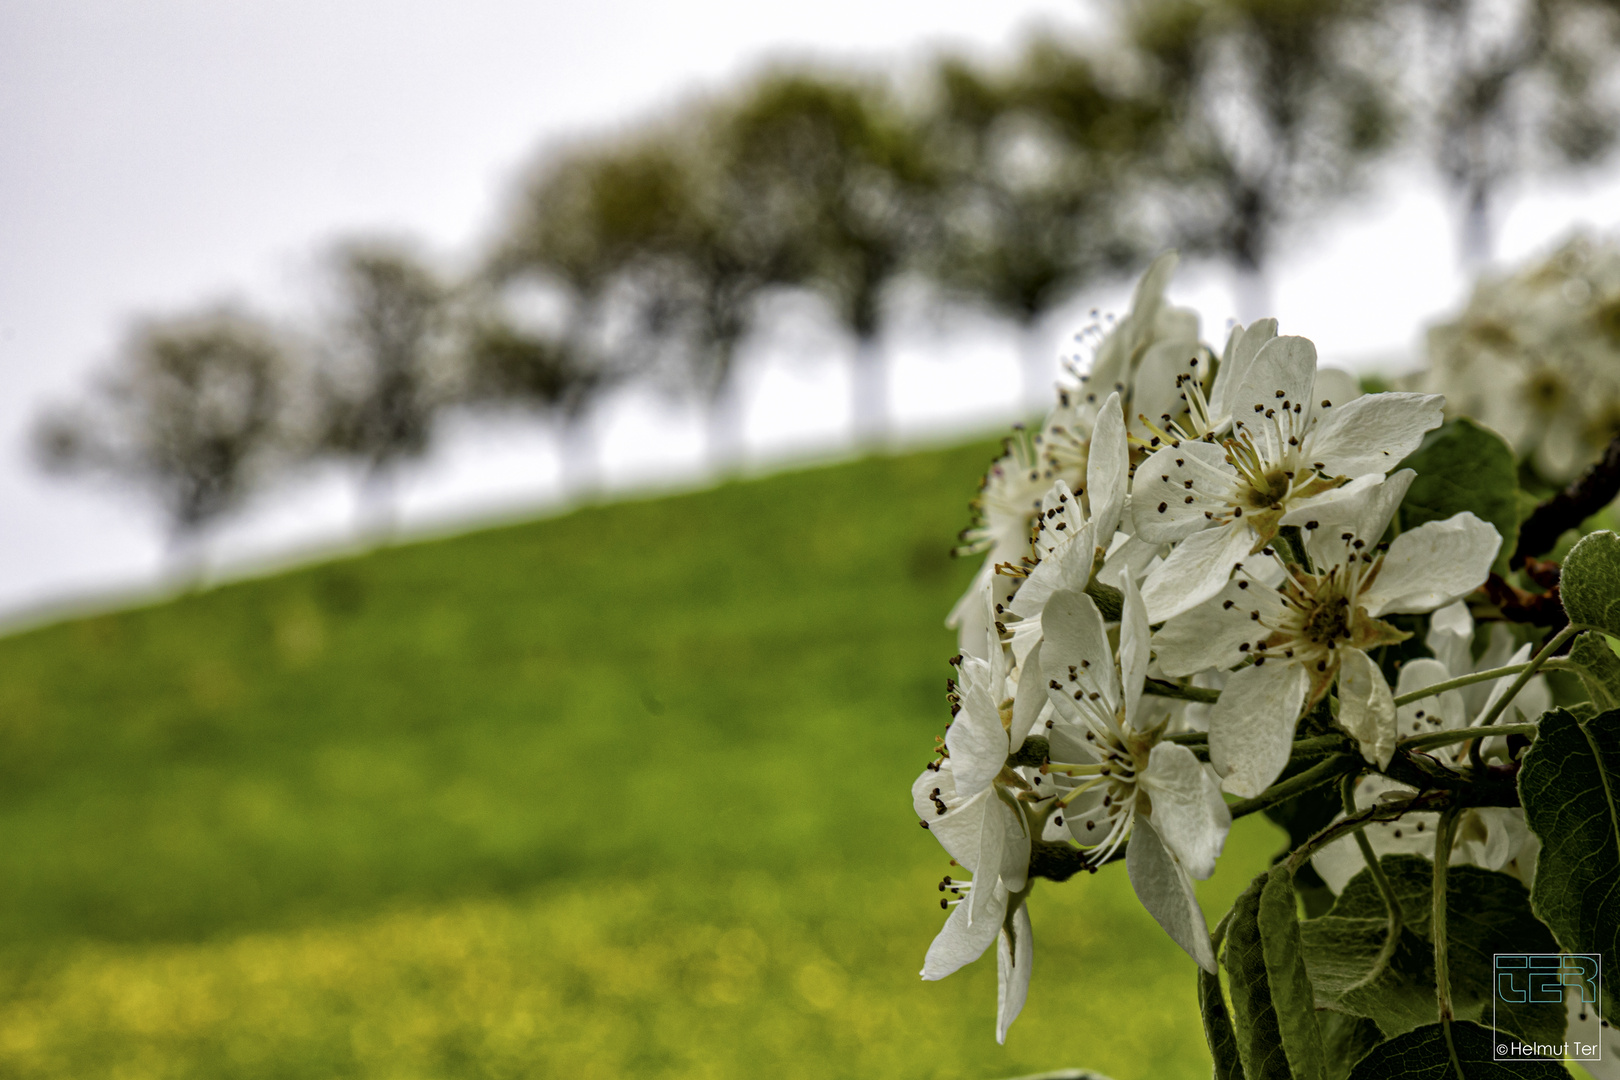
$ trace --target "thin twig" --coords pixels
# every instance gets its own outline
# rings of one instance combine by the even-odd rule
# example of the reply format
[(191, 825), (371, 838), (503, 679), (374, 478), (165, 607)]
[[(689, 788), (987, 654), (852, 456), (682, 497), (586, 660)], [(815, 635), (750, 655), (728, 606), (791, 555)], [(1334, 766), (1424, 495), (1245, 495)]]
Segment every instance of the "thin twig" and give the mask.
[(1335, 754), (1310, 768), (1275, 784), (1257, 796), (1230, 805), (1231, 816), (1235, 819), (1259, 811), (1288, 800), (1330, 782), (1343, 773), (1361, 764), (1359, 757), (1347, 754)]
[(1460, 1080), (1466, 1080), (1452, 1039), (1451, 1024), (1454, 1015), (1450, 991), (1447, 928), (1447, 872), (1458, 812), (1456, 807), (1449, 807), (1442, 813), (1437, 831), (1433, 867), (1433, 909), (1431, 919), (1431, 931), (1434, 947), (1434, 962), (1436, 977), (1437, 1008), (1453, 1066)]
[(1579, 624), (1571, 624), (1558, 632), (1534, 655), (1515, 680), (1475, 727), (1483, 728), (1491, 726), (1512, 700), (1530, 680), (1538, 669), (1549, 660), (1559, 647), (1579, 633), (1588, 628)]
[(1565, 531), (1579, 527), (1584, 520), (1596, 513), (1620, 495), (1620, 435), (1616, 435), (1607, 446), (1601, 459), (1562, 491), (1539, 504), (1520, 526), (1516, 547), (1509, 564), (1515, 568), (1523, 565), (1528, 557), (1542, 554), (1552, 549)]
[(1146, 678), (1143, 689), (1145, 693), (1174, 699), (1202, 703), (1213, 703), (1219, 699), (1220, 691), (1216, 689), (1184, 686), (1163, 680), (1152, 678)]
[[(1400, 741), (1399, 746), (1412, 751), (1425, 750), (1469, 740), (1477, 737), (1479, 733), (1476, 728), (1465, 728), (1440, 731), (1409, 737)], [(1535, 723), (1493, 725), (1491, 734), (1500, 736), (1517, 735), (1535, 736), (1539, 731), (1539, 725)]]
[[(1372, 877), (1384, 901), (1388, 918), (1388, 927), (1385, 941), (1368, 972), (1349, 989), (1355, 989), (1372, 983), (1384, 973), (1397, 950), (1404, 926), (1403, 914), (1399, 900), (1364, 830), (1357, 830), (1354, 835)], [(1348, 773), (1341, 783), (1341, 796), (1346, 816), (1356, 814), (1354, 795), (1356, 778)]]

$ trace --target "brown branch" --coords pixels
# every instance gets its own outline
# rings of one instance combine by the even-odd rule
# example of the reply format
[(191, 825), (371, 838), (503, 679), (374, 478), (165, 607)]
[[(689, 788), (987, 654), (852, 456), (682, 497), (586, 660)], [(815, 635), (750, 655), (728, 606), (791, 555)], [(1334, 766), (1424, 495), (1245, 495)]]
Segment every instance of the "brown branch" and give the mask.
[[(1482, 588), (1503, 619), (1508, 621), (1546, 627), (1556, 630), (1567, 626), (1567, 616), (1563, 610), (1559, 588), (1555, 584), (1546, 593), (1534, 593), (1519, 589), (1497, 574), (1492, 573)], [(1526, 565), (1533, 561), (1539, 568), (1551, 565), (1538, 560), (1528, 560)]]
[(1520, 526), (1518, 543), (1509, 564), (1515, 568), (1523, 565), (1530, 556), (1540, 555), (1552, 549), (1565, 531), (1575, 528), (1620, 495), (1620, 434), (1608, 444), (1601, 459), (1562, 491), (1538, 505)]

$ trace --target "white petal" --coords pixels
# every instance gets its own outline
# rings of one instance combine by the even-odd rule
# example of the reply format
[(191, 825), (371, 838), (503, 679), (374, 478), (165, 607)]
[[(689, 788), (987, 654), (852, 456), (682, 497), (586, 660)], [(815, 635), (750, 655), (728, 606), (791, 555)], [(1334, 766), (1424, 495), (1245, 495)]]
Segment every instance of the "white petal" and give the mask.
[[(1389, 493), (1372, 493), (1368, 490), (1387, 482), (1383, 474), (1374, 474), (1353, 479), (1336, 488), (1311, 497), (1291, 500), (1288, 512), (1279, 520), (1282, 525), (1304, 525), (1307, 521), (1316, 520), (1319, 527), (1337, 524), (1341, 525), (1367, 517), (1369, 499), (1389, 498)], [(1410, 475), (1398, 492), (1402, 498), (1410, 480)]]
[[(1544, 683), (1528, 702), (1530, 687), (1540, 681), (1539, 676), (1532, 679), (1507, 708), (1507, 713), (1499, 722), (1513, 722), (1512, 711), (1519, 711), (1525, 720), (1538, 719), (1551, 700)], [(1488, 684), (1492, 688), (1482, 703), (1477, 717), (1481, 718), (1493, 708), (1515, 681), (1517, 676), (1505, 676)], [(1523, 664), (1529, 660), (1531, 653), (1531, 644), (1525, 643), (1508, 660), (1508, 664)], [(1488, 738), (1483, 748), (1487, 753), (1502, 745), (1501, 737)]]
[[(1364, 830), (1375, 853), (1380, 856), (1395, 854), (1417, 854), (1432, 857), (1434, 846), (1434, 829), (1438, 821), (1438, 814), (1407, 814), (1394, 822), (1374, 822)], [(1366, 860), (1352, 837), (1346, 837), (1324, 848), (1313, 857), (1312, 864), (1333, 891), (1338, 894), (1350, 879), (1366, 868)], [(1355, 797), (1358, 810), (1373, 806), (1386, 793), (1394, 791), (1406, 795), (1414, 794), (1413, 789), (1378, 775), (1370, 775), (1357, 783)]]
[(1472, 665), (1471, 649), (1474, 625), (1466, 603), (1460, 601), (1439, 608), (1433, 613), (1425, 642), (1438, 660), (1444, 664), (1449, 676), (1458, 676), (1468, 672)]
[(1203, 881), (1212, 875), (1231, 823), (1230, 812), (1221, 794), (1219, 785), (1202, 762), (1186, 747), (1172, 743), (1158, 743), (1150, 752), (1148, 768), (1138, 781), (1153, 797), (1151, 819), (1163, 843), (1173, 852), (1192, 878)]
[(1176, 336), (1160, 339), (1146, 349), (1140, 362), (1132, 394), (1132, 412), (1128, 419), (1131, 432), (1146, 440), (1152, 436), (1142, 422), (1142, 418), (1162, 428), (1168, 422), (1164, 418), (1167, 413), (1173, 419), (1187, 408), (1177, 378), (1183, 374), (1196, 373), (1197, 369), (1190, 361), (1202, 357), (1203, 350), (1195, 338)]
[(1302, 666), (1273, 657), (1267, 664), (1248, 667), (1233, 673), (1211, 711), (1209, 743), (1212, 763), (1223, 776), (1223, 790), (1242, 797), (1255, 797), (1277, 779), (1289, 759), (1297, 721), (1310, 682)]
[(1131, 310), (1120, 320), (1115, 329), (1099, 346), (1094, 366), (1090, 374), (1090, 385), (1104, 391), (1124, 388), (1121, 382), (1127, 375), (1127, 366), (1138, 346), (1145, 342), (1157, 323), (1163, 304), (1165, 287), (1178, 262), (1176, 253), (1167, 251), (1158, 256), (1144, 273), (1133, 293)]
[[(914, 808), (921, 819), (927, 821), (931, 833), (951, 857), (971, 874), (981, 873), (980, 859), (985, 833), (985, 819), (993, 809), (991, 803), (997, 799), (993, 791), (986, 787), (966, 799), (957, 799), (947, 785), (941, 783), (927, 784), (925, 773), (914, 788)], [(939, 815), (938, 810), (927, 797), (935, 787), (941, 790), (940, 798), (948, 807), (946, 815)], [(999, 848), (995, 853), (998, 863), (982, 869), (988, 874), (987, 880), (993, 881), (998, 871), (1000, 854)]]
[(1443, 396), (1390, 392), (1366, 395), (1325, 411), (1308, 440), (1307, 461), (1322, 463), (1322, 471), (1331, 476), (1355, 476), (1389, 472), (1418, 447), (1425, 433), (1443, 422)]
[[(1463, 697), (1457, 691), (1449, 691), (1436, 696), (1420, 698), (1398, 708), (1396, 714), (1396, 729), (1398, 733), (1413, 734), (1427, 731), (1461, 727), (1466, 720)], [(1395, 694), (1400, 697), (1449, 680), (1452, 676), (1447, 664), (1438, 659), (1416, 658), (1405, 663), (1400, 669)]]
[(1033, 840), (1024, 815), (1003, 803), (1002, 826), (1005, 832), (999, 875), (1002, 887), (1009, 892), (1015, 893), (1024, 891), (1027, 885), (1031, 849)]
[[(1048, 680), (1071, 686), (1068, 669), (1072, 664), (1076, 669), (1074, 686), (1085, 693), (1100, 693), (1110, 712), (1119, 706), (1120, 696), (1113, 650), (1109, 642), (1102, 618), (1091, 598), (1079, 592), (1061, 591), (1051, 597), (1043, 613), (1043, 629), (1042, 668)], [(1050, 691), (1060, 710), (1073, 707), (1063, 691)]]
[[(1271, 339), (1259, 351), (1233, 396), (1232, 413), (1235, 422), (1242, 422), (1253, 413), (1274, 407), (1281, 399), (1294, 404), (1304, 404), (1307, 411), (1314, 404), (1312, 391), (1314, 384), (1317, 357), (1314, 344), (1306, 338), (1294, 336), (1282, 336)], [(1281, 454), (1274, 453), (1267, 456), (1276, 461)]]
[(921, 975), (924, 980), (932, 981), (942, 979), (977, 959), (998, 936), (1007, 901), (1006, 891), (987, 885), (984, 889), (994, 895), (986, 910), (987, 917), (969, 923), (968, 914), (969, 906), (965, 901), (955, 906), (945, 924), (928, 949)]
[(1345, 564), (1350, 558), (1350, 543), (1359, 538), (1369, 548), (1379, 542), (1416, 475), (1411, 469), (1404, 469), (1380, 481), (1376, 479), (1359, 479), (1344, 487), (1341, 497), (1314, 504), (1308, 518), (1317, 522), (1317, 528), (1307, 528), (1305, 534), (1307, 552), (1319, 571), (1328, 566)]
[(1040, 659), (1041, 643), (1037, 642), (1023, 660), (1014, 701), (1011, 726), (1008, 731), (1008, 744), (1011, 749), (1021, 748), (1047, 703), (1044, 674), (1041, 669)]
[(1135, 583), (1127, 579), (1124, 584), (1118, 656), (1125, 716), (1134, 717), (1140, 700), (1150, 658), (1150, 630), (1145, 607)]
[(1581, 993), (1573, 986), (1565, 989), (1566, 1001), (1566, 1040), (1599, 1047), (1597, 1058), (1578, 1061), (1585, 1075), (1594, 1080), (1620, 1080), (1620, 1031), (1592, 1005), (1581, 1003)]
[(994, 564), (1007, 558), (992, 552), (976, 575), (972, 585), (953, 608), (946, 625), (959, 631), (959, 650), (965, 655), (987, 660), (992, 654), (991, 644), (998, 642), (993, 627), (993, 608), (996, 603), (1008, 604), (1018, 583), (1017, 579), (994, 573)]
[(1340, 893), (1351, 878), (1366, 868), (1366, 861), (1353, 837), (1345, 836), (1324, 846), (1311, 857), (1311, 865), (1334, 894)]
[(1525, 829), (1523, 823), (1513, 817), (1513, 809), (1502, 807), (1475, 808), (1460, 825), (1458, 847), (1463, 849), (1465, 861), (1487, 869), (1500, 870), (1513, 858), (1515, 851), (1513, 828)]
[(989, 664), (972, 657), (963, 657), (960, 666), (960, 709), (946, 733), (946, 741), (954, 771), (958, 791), (965, 797), (989, 785), (1004, 765), (1010, 750), (1007, 730), (1002, 726), (999, 709), (1000, 697), (1006, 690), (990, 686), (996, 679)]
[[(1504, 623), (1487, 623), (1482, 628), (1485, 638), (1485, 646), (1477, 660), (1469, 659), (1457, 674), (1465, 674), (1505, 666), (1519, 646), (1511, 628)], [(1487, 701), (1495, 692), (1495, 683), (1483, 682), (1466, 686), (1459, 691), (1464, 700), (1466, 714), (1471, 717), (1482, 715), (1487, 707)]]
[(1386, 554), (1376, 579), (1362, 595), (1362, 603), (1370, 615), (1427, 612), (1458, 599), (1484, 583), (1501, 544), (1501, 537), (1491, 525), (1466, 511), (1442, 521), (1432, 521), (1397, 536)]
[(1239, 648), (1245, 644), (1252, 645), (1267, 633), (1250, 615), (1259, 610), (1262, 621), (1275, 624), (1282, 611), (1282, 602), (1275, 591), (1242, 579), (1228, 582), (1213, 598), (1170, 620), (1154, 635), (1153, 646), (1162, 669), (1169, 677), (1181, 677), (1212, 669), (1223, 670), (1233, 667), (1250, 656), (1252, 652)]
[(1005, 890), (990, 887), (999, 881), (1009, 837), (1008, 820), (1013, 811), (1002, 802), (995, 789), (991, 788), (983, 797), (985, 809), (982, 818), (977, 852), (972, 865), (962, 858), (957, 861), (972, 867), (976, 885), (981, 883), (986, 887), (973, 889), (962, 906), (969, 908), (969, 923), (977, 923), (980, 919), (998, 917), (989, 912), (993, 898)]
[[(1101, 805), (1106, 793), (1102, 787), (1096, 787), (1073, 799), (1063, 811), (1065, 825), (1074, 840), (1083, 845), (1096, 845), (1105, 834), (1107, 827), (1107, 810)], [(1083, 756), (1067, 760), (1084, 761)]]
[(1153, 543), (1132, 536), (1119, 541), (1111, 548), (1103, 569), (1097, 574), (1097, 581), (1115, 588), (1120, 588), (1124, 576), (1130, 576), (1134, 580), (1140, 582), (1153, 560), (1163, 552), (1163, 545)]
[(998, 935), (998, 978), (997, 1043), (1004, 1044), (1007, 1032), (1025, 1004), (1031, 975), (1033, 950), (1032, 929), (1026, 905), (1020, 897), (1013, 900), (1013, 909)]
[(931, 796), (936, 790), (940, 799), (948, 804), (955, 800), (954, 776), (950, 763), (947, 758), (937, 770), (931, 767), (925, 768), (912, 785), (913, 808), (920, 819), (930, 821), (940, 816)]
[(1189, 611), (1220, 593), (1231, 577), (1233, 570), (1249, 556), (1255, 542), (1255, 534), (1241, 518), (1228, 523), (1190, 536), (1173, 549), (1167, 558), (1150, 572), (1142, 585), (1142, 593), (1150, 621), (1159, 623)]
[[(1313, 394), (1317, 408), (1340, 406), (1364, 396), (1359, 380), (1354, 375), (1342, 369), (1318, 366)], [(1323, 407), (1324, 401), (1330, 404)]]
[(1095, 545), (1093, 527), (1088, 523), (1075, 534), (1072, 539), (1047, 553), (1026, 578), (1010, 603), (1010, 610), (1024, 620), (1039, 618), (1046, 602), (1053, 592), (1063, 589), (1082, 591), (1088, 586), (1095, 557)]
[(1087, 460), (1086, 493), (1092, 522), (1099, 544), (1110, 541), (1118, 527), (1129, 480), (1128, 469), (1129, 455), (1123, 411), (1118, 392), (1110, 395), (1100, 411), (1091, 439)]
[(1381, 769), (1388, 767), (1396, 744), (1396, 711), (1391, 691), (1376, 663), (1363, 650), (1346, 647), (1341, 652), (1338, 686), (1341, 708), (1339, 722), (1358, 742), (1365, 759), (1370, 762), (1376, 762)]
[(1211, 525), (1206, 513), (1224, 512), (1235, 497), (1239, 474), (1225, 459), (1225, 451), (1218, 446), (1203, 442), (1191, 442), (1158, 450), (1138, 466), (1133, 484), (1131, 506), (1137, 536), (1155, 543), (1179, 540)]
[(1206, 921), (1194, 893), (1191, 881), (1185, 870), (1161, 841), (1151, 822), (1140, 816), (1135, 821), (1127, 848), (1127, 869), (1133, 887), (1144, 906), (1171, 938), (1187, 952), (1203, 969), (1213, 974), (1216, 970), (1214, 952)]
[(1211, 393), (1210, 403), (1212, 418), (1231, 420), (1230, 398), (1243, 381), (1259, 350), (1276, 336), (1278, 321), (1274, 318), (1263, 318), (1255, 321), (1246, 328), (1239, 326), (1233, 330)]
[(949, 629), (958, 629), (966, 622), (978, 616), (981, 620), (979, 595), (989, 584), (991, 578), (994, 574), (994, 562), (987, 558), (976, 573), (968, 588), (956, 602), (947, 617), (945, 625)]

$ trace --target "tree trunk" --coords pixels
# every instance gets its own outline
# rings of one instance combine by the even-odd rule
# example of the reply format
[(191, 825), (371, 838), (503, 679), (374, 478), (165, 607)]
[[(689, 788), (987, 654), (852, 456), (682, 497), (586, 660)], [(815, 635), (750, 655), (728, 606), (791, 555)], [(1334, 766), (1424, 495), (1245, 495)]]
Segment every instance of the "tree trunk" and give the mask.
[(723, 476), (733, 471), (742, 459), (744, 448), (745, 404), (736, 370), (730, 370), (708, 399), (705, 421), (705, 457), (711, 472), (717, 476)]
[(1459, 225), (1458, 256), (1460, 268), (1472, 275), (1488, 265), (1494, 254), (1494, 225), (1491, 214), (1489, 184), (1477, 178), (1468, 185)]
[(397, 491), (398, 487), (397, 468), (390, 462), (373, 462), (368, 466), (360, 484), (356, 500), (356, 535), (364, 547), (378, 547), (390, 543), (395, 539), (398, 523)]
[(857, 447), (868, 448), (883, 442), (888, 430), (888, 403), (887, 370), (879, 340), (874, 334), (857, 338), (852, 356), (851, 384), (852, 394), (852, 432)]
[(593, 492), (600, 483), (592, 417), (588, 410), (572, 414), (564, 413), (557, 416), (555, 430), (555, 440), (559, 463), (558, 484), (561, 497), (565, 499), (581, 499)]
[(208, 569), (206, 537), (204, 528), (199, 526), (173, 526), (170, 531), (164, 547), (162, 580), (178, 593), (187, 594), (199, 591), (205, 587)]
[(1044, 417), (1055, 401), (1054, 356), (1041, 323), (1034, 321), (1020, 325), (1019, 351), (1021, 399), (1019, 405), (1020, 413), (1037, 414)]
[(1238, 322), (1248, 326), (1258, 319), (1276, 316), (1269, 278), (1262, 267), (1256, 264), (1239, 262), (1234, 268), (1233, 292)]

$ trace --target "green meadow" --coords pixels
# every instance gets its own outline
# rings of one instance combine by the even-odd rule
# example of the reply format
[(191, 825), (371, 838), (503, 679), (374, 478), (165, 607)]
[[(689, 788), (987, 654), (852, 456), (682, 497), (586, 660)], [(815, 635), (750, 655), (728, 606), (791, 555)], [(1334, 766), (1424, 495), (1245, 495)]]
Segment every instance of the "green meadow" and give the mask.
[[(1191, 964), (1135, 901), (1122, 868), (1034, 891), (1035, 971), (1029, 1005), (1003, 1048), (994, 1043), (994, 957), (937, 984), (916, 975), (941, 918), (936, 887), (948, 859), (913, 817), (907, 790), (948, 717), (943, 689), (954, 644), (941, 619), (975, 567), (947, 556), (991, 447), (981, 444), (788, 473), (685, 495), (582, 509), (562, 517), (415, 544), (36, 630), (0, 640), (0, 1076), (32, 1078), (619, 1077), (1006, 1077), (1064, 1065), (1086, 1065), (1118, 1079), (1207, 1075)], [(1219, 874), (1203, 888), (1207, 914), (1218, 915), (1282, 841), (1271, 824), (1247, 818), (1235, 829)]]

